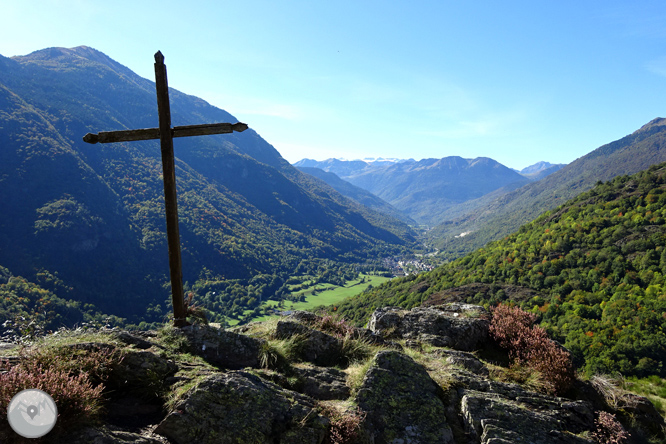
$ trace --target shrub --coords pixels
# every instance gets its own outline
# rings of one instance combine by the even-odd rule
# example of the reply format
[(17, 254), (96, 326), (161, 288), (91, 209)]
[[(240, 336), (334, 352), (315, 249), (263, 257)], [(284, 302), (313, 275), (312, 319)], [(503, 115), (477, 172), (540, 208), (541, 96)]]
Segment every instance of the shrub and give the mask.
[(124, 353), (111, 345), (91, 343), (80, 343), (71, 345), (25, 349), (20, 352), (20, 366), (27, 368), (36, 365), (43, 368), (62, 371), (71, 376), (87, 375), (91, 383), (101, 383), (107, 380), (114, 366), (123, 360)]
[(615, 415), (603, 411), (598, 413), (598, 418), (595, 420), (596, 430), (591, 434), (597, 443), (602, 444), (622, 444), (627, 442), (630, 436), (630, 435), (624, 428), (620, 422), (616, 419)]
[(43, 367), (35, 361), (28, 361), (12, 367), (0, 375), (0, 416), (6, 416), (9, 403), (14, 395), (25, 389), (40, 389), (51, 395), (58, 408), (59, 418), (58, 426), (62, 426), (73, 422), (92, 418), (100, 412), (101, 406), (101, 397), (104, 386), (100, 384), (96, 388), (90, 382), (87, 374), (81, 373), (75, 376), (69, 374), (66, 370)]
[(636, 407), (637, 404), (636, 399), (631, 396), (622, 388), (625, 384), (625, 383), (621, 375), (613, 377), (608, 375), (597, 374), (590, 378), (590, 382), (597, 392), (603, 396), (608, 406), (614, 409), (617, 409), (629, 407)]
[(534, 326), (535, 316), (519, 308), (501, 304), (493, 309), (493, 314), (490, 329), (490, 334), (502, 348), (508, 349), (510, 357), (518, 364), (524, 364), (541, 373), (546, 384), (546, 391), (560, 394), (568, 390), (574, 380), (574, 372), (572, 360), (570, 353), (548, 337), (544, 329), (539, 326)]
[(354, 329), (353, 326), (349, 325), (344, 319), (337, 319), (331, 315), (327, 315), (322, 317), (311, 325), (312, 327), (321, 331), (329, 333), (339, 338), (343, 338), (348, 336), (352, 334)]
[(18, 361), (13, 366), (8, 362), (0, 363), (0, 416), (6, 415), (6, 409), (12, 397), (22, 390), (31, 388), (43, 390), (51, 396), (56, 404), (59, 416), (56, 428), (61, 430), (76, 423), (85, 423), (97, 416), (102, 408), (102, 393), (104, 389), (103, 382), (107, 380), (114, 365), (122, 361), (122, 353), (111, 345), (96, 343), (80, 343), (76, 344), (54, 346), (45, 344), (31, 349), (25, 348), (20, 351)]
[(342, 413), (335, 412), (332, 409), (324, 413), (328, 413), (330, 421), (328, 438), (328, 442), (332, 444), (350, 444), (356, 441), (360, 430), (360, 426), (367, 415), (357, 407), (355, 410), (348, 410)]

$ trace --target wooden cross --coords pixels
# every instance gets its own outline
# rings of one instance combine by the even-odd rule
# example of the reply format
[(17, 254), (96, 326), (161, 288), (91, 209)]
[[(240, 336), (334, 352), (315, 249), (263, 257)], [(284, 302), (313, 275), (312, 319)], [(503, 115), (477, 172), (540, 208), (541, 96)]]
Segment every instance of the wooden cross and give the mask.
[(249, 127), (244, 123), (220, 123), (171, 127), (170, 107), (166, 69), (163, 54), (159, 50), (155, 55), (155, 72), (159, 127), (155, 128), (106, 132), (100, 132), (96, 134), (89, 133), (82, 137), (84, 141), (92, 144), (160, 139), (164, 186), (166, 221), (169, 255), (169, 260), (174, 318), (174, 326), (181, 327), (187, 325), (183, 293), (181, 253), (180, 246), (175, 175), (175, 163), (173, 147), (173, 138), (238, 132), (245, 131)]

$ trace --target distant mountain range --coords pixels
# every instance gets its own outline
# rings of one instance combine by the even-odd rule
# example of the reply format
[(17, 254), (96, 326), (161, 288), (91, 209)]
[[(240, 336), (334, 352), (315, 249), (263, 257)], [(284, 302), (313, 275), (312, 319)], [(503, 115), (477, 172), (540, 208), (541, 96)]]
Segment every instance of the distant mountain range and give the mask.
[[(371, 192), (420, 224), (436, 225), (445, 220), (450, 220), (470, 209), (468, 203), (494, 192), (500, 194), (512, 190), (546, 174), (556, 171), (562, 165), (552, 165), (547, 162), (541, 162), (518, 172), (508, 168), (489, 158), (465, 159), (455, 156), (440, 159), (404, 160), (379, 160), (375, 161), (330, 159), (319, 161), (304, 159), (294, 164), (297, 168), (317, 168), (329, 173), (334, 173), (340, 178), (356, 186)], [(321, 178), (335, 180), (330, 176), (324, 176), (320, 174)], [(309, 169), (305, 172), (313, 173)]]
[(560, 169), (567, 164), (553, 164), (544, 161), (540, 161), (533, 165), (527, 167), (519, 171), (518, 172), (522, 175), (532, 180), (539, 180), (556, 171)]
[(666, 119), (656, 118), (626, 137), (602, 146), (540, 180), (529, 183), (520, 188), (485, 202), (461, 217), (447, 221), (428, 232), (427, 237), (432, 244), (443, 250), (453, 258), (475, 250), (493, 240), (500, 239), (518, 229), (521, 225), (534, 219), (545, 211), (552, 209), (583, 192), (592, 188), (597, 182), (609, 180), (617, 176), (636, 173), (658, 163), (666, 161)]
[(302, 167), (297, 168), (303, 172), (309, 174), (322, 180), (329, 185), (345, 196), (350, 198), (363, 205), (380, 212), (391, 216), (413, 226), (417, 223), (405, 214), (372, 193), (362, 188), (356, 186), (342, 179), (332, 172), (328, 172), (318, 168)]
[[(91, 47), (51, 48), (14, 58), (0, 57), (0, 264), (11, 272), (39, 282), (59, 296), (91, 304), (110, 314), (145, 317), (147, 307), (153, 307), (155, 315), (168, 313), (164, 306), (169, 294), (160, 151), (158, 141), (89, 145), (81, 139), (88, 132), (157, 127), (155, 85)], [(292, 167), (272, 146), (252, 130), (226, 135), (175, 139), (175, 144), (184, 281), (210, 299), (203, 301), (220, 313), (248, 308), (278, 291), (292, 272), (315, 272), (321, 264), (360, 262), (396, 252), (413, 241), (413, 232), (405, 223), (346, 198), (325, 183)], [(232, 115), (198, 98), (170, 89), (172, 125), (238, 121)], [(231, 292), (232, 285), (247, 286), (253, 278), (252, 290)], [(217, 291), (203, 290), (216, 281)]]

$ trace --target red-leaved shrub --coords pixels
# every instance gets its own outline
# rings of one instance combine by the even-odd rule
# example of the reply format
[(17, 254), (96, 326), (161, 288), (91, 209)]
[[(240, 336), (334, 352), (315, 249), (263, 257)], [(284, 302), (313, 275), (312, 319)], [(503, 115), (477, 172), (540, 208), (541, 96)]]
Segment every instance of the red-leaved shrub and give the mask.
[(354, 411), (348, 411), (341, 415), (333, 415), (330, 423), (328, 439), (331, 444), (349, 444), (355, 442), (360, 430), (360, 425), (367, 415), (358, 408)]
[(597, 443), (602, 444), (622, 444), (626, 443), (630, 435), (624, 428), (620, 422), (616, 419), (615, 415), (603, 411), (599, 413), (598, 418), (595, 420), (596, 430), (591, 434)]
[(574, 377), (573, 363), (569, 352), (550, 339), (543, 328), (533, 325), (536, 318), (533, 314), (526, 312), (518, 307), (501, 304), (492, 310), (492, 319), (490, 327), (490, 334), (502, 348), (508, 349), (509, 355), (515, 362), (526, 365), (542, 374), (544, 381), (548, 384), (547, 391), (560, 394), (566, 391), (572, 384)]
[(0, 416), (5, 417), (7, 413), (6, 409), (14, 395), (25, 389), (40, 389), (51, 395), (58, 409), (59, 421), (63, 418), (70, 419), (83, 419), (91, 417), (98, 413), (101, 407), (102, 385), (95, 387), (90, 383), (87, 374), (83, 373), (73, 376), (64, 370), (45, 368), (36, 363), (23, 363), (19, 365), (13, 366), (0, 375)]

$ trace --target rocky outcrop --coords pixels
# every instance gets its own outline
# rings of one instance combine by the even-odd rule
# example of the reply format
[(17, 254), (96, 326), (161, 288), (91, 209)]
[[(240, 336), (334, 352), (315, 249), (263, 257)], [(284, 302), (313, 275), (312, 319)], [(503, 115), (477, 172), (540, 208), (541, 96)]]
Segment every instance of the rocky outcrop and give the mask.
[(321, 367), (311, 367), (307, 368), (294, 368), (294, 372), (300, 377), (300, 391), (305, 394), (317, 400), (343, 400), (349, 398), (350, 394), (350, 389), (346, 382), (346, 374), (340, 370), (335, 368)]
[(67, 442), (77, 443), (98, 444), (165, 444), (165, 439), (159, 436), (150, 436), (150, 433), (144, 434), (133, 432), (129, 432), (118, 427), (105, 425), (98, 427), (89, 427), (78, 431), (69, 437)]
[(259, 357), (263, 340), (206, 325), (192, 325), (183, 328), (182, 332), (187, 338), (191, 352), (201, 356), (213, 365), (228, 369), (241, 369), (247, 367), (259, 367)]
[[(503, 366), (500, 351), (487, 342), (487, 313), (480, 307), (454, 303), (446, 306), (409, 310), (387, 308), (376, 311), (369, 329), (344, 328), (344, 341), (339, 334), (340, 325), (332, 323), (326, 332), (321, 317), (302, 312), (274, 323), (246, 326), (229, 331), (209, 326), (189, 326), (181, 330), (166, 329), (158, 333), (108, 332), (108, 342), (77, 342), (68, 346), (80, 350), (119, 352), (122, 359), (115, 364), (106, 381), (105, 414), (99, 423), (76, 430), (66, 430), (49, 442), (96, 443), (274, 443), (416, 444), (437, 443), (475, 444), (548, 443), (590, 444), (599, 411), (614, 412), (634, 437), (627, 444), (647, 442), (648, 438), (666, 439), (664, 419), (646, 398), (623, 393), (621, 403), (607, 401), (603, 390), (593, 384), (578, 380), (567, 397), (553, 397), (519, 384), (506, 382), (510, 376)], [(23, 359), (15, 354), (3, 356), (0, 350), (0, 374)], [(362, 362), (346, 367), (353, 360), (345, 354), (354, 346), (363, 346)], [(0, 425), (0, 440), (11, 434)], [(388, 344), (381, 335), (392, 337), (398, 344)], [(285, 352), (277, 361), (265, 357)], [(287, 355), (296, 357), (295, 362), (286, 361)]]
[(376, 355), (354, 400), (366, 416), (363, 428), (370, 442), (378, 444), (389, 443), (454, 443), (452, 431), (446, 421), (445, 408), (439, 397), (441, 390), (424, 369), (407, 356), (397, 351), (382, 351)]
[(296, 348), (298, 353), (298, 358), (311, 363), (322, 366), (333, 366), (339, 363), (342, 350), (342, 341), (335, 337), (297, 322), (289, 321), (279, 321), (273, 336), (278, 339), (285, 339), (294, 338), (298, 343)]
[(320, 444), (326, 435), (328, 420), (317, 413), (314, 402), (311, 398), (282, 388), (255, 375), (241, 371), (234, 371), (211, 375), (189, 391), (154, 431), (180, 444), (199, 443), (203, 444), (246, 443), (267, 443)]
[(457, 350), (470, 351), (475, 350), (488, 340), (489, 314), (483, 307), (468, 304), (452, 303), (439, 306), (407, 310), (391, 307), (379, 309), (374, 312), (368, 324), (369, 329), (384, 336), (418, 341), (439, 347), (449, 347)]
[(565, 444), (593, 444), (590, 440), (577, 435), (594, 429), (594, 416), (590, 405), (584, 402), (559, 399), (547, 399), (529, 393), (522, 396), (504, 396), (491, 392), (480, 392), (472, 390), (461, 390), (462, 397), (460, 407), (465, 429), (472, 442), (487, 444), (511, 443), (540, 444), (560, 443)]

